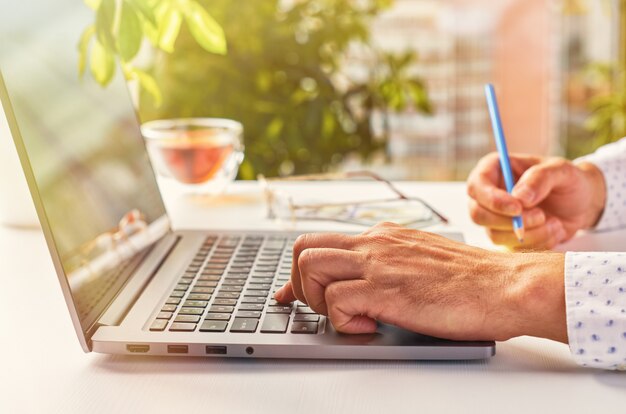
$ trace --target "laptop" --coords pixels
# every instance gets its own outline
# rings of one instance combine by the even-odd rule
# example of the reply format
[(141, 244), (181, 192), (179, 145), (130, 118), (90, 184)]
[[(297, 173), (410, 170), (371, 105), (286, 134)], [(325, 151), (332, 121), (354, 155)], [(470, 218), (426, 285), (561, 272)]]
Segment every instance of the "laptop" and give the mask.
[(456, 342), (429, 337), (382, 324), (374, 335), (346, 335), (336, 332), (325, 316), (316, 314), (303, 303), (281, 304), (272, 299), (273, 292), (290, 278), (292, 246), (299, 233), (287, 232), (172, 230), (127, 89), (119, 71), (110, 85), (103, 89), (88, 78), (78, 79), (76, 42), (84, 28), (93, 20), (93, 12), (74, 0), (36, 0), (23, 3), (4, 3), (0, 8), (0, 96), (77, 336), (85, 352), (116, 354), (259, 358), (458, 360), (490, 358), (495, 352), (494, 342)]

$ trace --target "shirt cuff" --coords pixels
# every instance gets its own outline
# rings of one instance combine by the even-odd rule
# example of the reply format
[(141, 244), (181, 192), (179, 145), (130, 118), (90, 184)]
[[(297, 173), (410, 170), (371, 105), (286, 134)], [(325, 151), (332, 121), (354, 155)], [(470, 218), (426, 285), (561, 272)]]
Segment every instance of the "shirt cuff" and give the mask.
[(626, 253), (591, 253), (567, 252), (565, 258), (565, 290), (567, 329), (571, 353), (578, 364), (596, 368), (626, 370)]
[(584, 161), (592, 163), (599, 168), (604, 177), (606, 188), (606, 198), (605, 207), (601, 217), (594, 229), (598, 231), (622, 228), (626, 227), (626, 137), (618, 142), (607, 145), (599, 149), (594, 153), (577, 159), (576, 162)]

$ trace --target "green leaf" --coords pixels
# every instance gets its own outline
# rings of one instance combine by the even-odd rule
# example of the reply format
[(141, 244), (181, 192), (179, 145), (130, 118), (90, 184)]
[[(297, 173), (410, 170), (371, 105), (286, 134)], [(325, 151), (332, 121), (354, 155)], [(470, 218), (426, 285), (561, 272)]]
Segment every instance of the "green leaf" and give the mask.
[(115, 62), (114, 55), (110, 52), (97, 40), (93, 44), (90, 57), (90, 69), (94, 78), (100, 85), (105, 86), (109, 84), (115, 72)]
[(159, 35), (158, 46), (163, 50), (170, 53), (174, 52), (174, 46), (179, 34), (183, 18), (181, 12), (175, 6), (171, 5), (164, 14), (159, 23)]
[(95, 25), (89, 25), (83, 32), (79, 41), (78, 46), (79, 55), (78, 60), (78, 66), (79, 76), (83, 77), (84, 73), (87, 59), (88, 55), (88, 50), (89, 42), (95, 32)]
[(222, 55), (225, 55), (227, 51), (226, 39), (222, 28), (209, 14), (201, 5), (193, 1), (188, 1), (184, 3), (184, 14), (191, 33), (200, 46), (209, 52)]
[(113, 31), (113, 27), (116, 10), (116, 0), (103, 0), (97, 10), (96, 17), (96, 31), (98, 39), (102, 46), (115, 52), (116, 48)]
[(142, 17), (154, 27), (158, 26), (157, 25), (157, 20), (155, 16), (154, 10), (153, 10), (155, 6), (150, 4), (145, 0), (126, 0)]
[(141, 88), (147, 92), (153, 99), (156, 107), (160, 107), (163, 101), (162, 96), (161, 90), (153, 76), (146, 72), (135, 68), (131, 68), (130, 73), (131, 77), (135, 79), (139, 82)]
[(84, 3), (90, 8), (95, 11), (96, 10), (98, 9), (101, 3), (101, 0), (84, 0)]
[(141, 23), (136, 13), (134, 8), (124, 1), (122, 4), (119, 29), (117, 39), (117, 43), (120, 57), (124, 61), (130, 61), (138, 52), (141, 46), (142, 34)]

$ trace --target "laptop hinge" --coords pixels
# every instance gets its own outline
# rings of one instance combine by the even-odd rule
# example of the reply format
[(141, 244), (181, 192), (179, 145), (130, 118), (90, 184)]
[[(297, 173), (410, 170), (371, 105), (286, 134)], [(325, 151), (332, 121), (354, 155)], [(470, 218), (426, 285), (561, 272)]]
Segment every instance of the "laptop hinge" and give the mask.
[(177, 243), (179, 238), (170, 232), (161, 239), (154, 247), (151, 252), (147, 255), (115, 299), (101, 317), (98, 321), (97, 326), (115, 326), (120, 324), (124, 318), (162, 264)]

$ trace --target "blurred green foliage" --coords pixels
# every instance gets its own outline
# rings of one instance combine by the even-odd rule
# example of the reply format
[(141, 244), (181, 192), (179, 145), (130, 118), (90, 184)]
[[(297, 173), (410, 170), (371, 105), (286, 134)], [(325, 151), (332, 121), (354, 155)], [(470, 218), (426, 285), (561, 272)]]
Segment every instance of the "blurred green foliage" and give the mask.
[[(163, 97), (161, 105), (144, 91), (139, 108), (142, 120), (182, 117), (220, 117), (234, 119), (243, 123), (245, 131), (246, 158), (240, 170), (240, 178), (253, 180), (259, 172), (268, 176), (327, 171), (351, 154), (358, 154), (363, 160), (384, 149), (389, 132), (386, 115), (390, 111), (400, 111), (410, 106), (428, 114), (431, 110), (424, 84), (408, 70), (417, 57), (411, 53), (390, 54), (373, 49), (370, 45), (370, 24), (375, 17), (392, 4), (389, 0), (298, 0), (294, 1), (264, 0), (200, 0), (206, 9), (224, 29), (228, 46), (228, 55), (207, 54), (194, 39), (187, 27), (182, 27), (173, 51), (155, 50), (153, 66), (148, 70), (159, 86)], [(344, 73), (345, 58), (351, 48), (359, 48), (371, 59), (370, 66), (359, 80), (349, 79)], [(374, 128), (377, 118), (382, 119), (380, 128)]]
[(133, 61), (140, 51), (144, 40), (148, 40), (154, 49), (172, 53), (184, 20), (190, 33), (199, 46), (206, 51), (223, 56), (227, 50), (225, 36), (221, 27), (196, 0), (84, 0), (84, 3), (94, 11), (94, 22), (84, 30), (78, 43), (79, 55), (78, 67), (79, 75), (83, 77), (88, 63), (92, 77), (105, 88), (114, 76), (116, 67), (115, 60), (118, 59), (125, 76), (128, 80), (136, 80), (144, 92), (148, 93), (158, 106), (162, 101), (161, 90), (151, 74), (134, 66)]
[(618, 57), (616, 62), (593, 62), (579, 69), (585, 80), (585, 85), (592, 93), (586, 107), (590, 114), (584, 122), (584, 130), (567, 138), (566, 155), (571, 158), (579, 157), (590, 153), (599, 147), (615, 141), (626, 136), (626, 0), (617, 0), (615, 4), (607, 0), (597, 4), (591, 0), (565, 0), (564, 5), (564, 12), (569, 15), (580, 15), (589, 13), (591, 7), (601, 6), (606, 14), (610, 14), (617, 9), (617, 35)]

